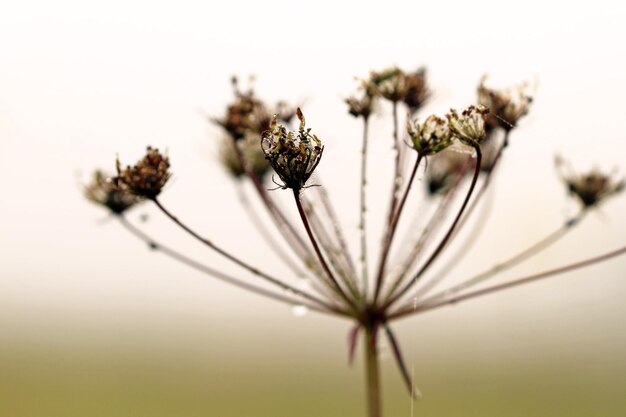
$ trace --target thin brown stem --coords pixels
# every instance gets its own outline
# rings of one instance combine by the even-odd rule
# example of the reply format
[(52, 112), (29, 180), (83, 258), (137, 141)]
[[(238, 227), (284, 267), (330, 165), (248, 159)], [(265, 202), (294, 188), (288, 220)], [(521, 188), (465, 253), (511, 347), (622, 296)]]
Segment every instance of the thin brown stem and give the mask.
[(328, 265), (321, 251), (317, 241), (312, 231), (305, 211), (300, 198), (300, 190), (293, 189), (293, 193), (295, 202), (301, 219), (318, 259), (327, 275), (327, 277), (335, 291), (353, 308), (356, 310), (356, 306), (353, 300), (348, 297), (338, 282), (329, 266)]
[(139, 239), (147, 244), (151, 249), (156, 250), (173, 259), (185, 265), (210, 276), (218, 280), (262, 296), (291, 305), (302, 305), (313, 311), (329, 314), (347, 315), (336, 307), (318, 303), (312, 304), (293, 298), (272, 292), (260, 287), (250, 284), (200, 263), (154, 240), (148, 235), (128, 221), (123, 215), (115, 216), (125, 229)]
[(416, 160), (407, 185), (402, 197), (394, 214), (392, 222), (388, 230), (388, 235), (385, 240), (382, 253), (376, 280), (376, 287), (374, 297), (374, 304), (376, 303), (383, 284), (386, 264), (388, 259), (393, 239), (405, 204), (409, 194), (421, 161), (422, 161), (423, 155), (418, 153)]
[(360, 216), (359, 225), (361, 250), (360, 257), (362, 275), (363, 295), (363, 299), (367, 299), (369, 289), (367, 245), (367, 225), (366, 220), (367, 202), (366, 197), (367, 175), (367, 154), (368, 148), (369, 118), (364, 116), (363, 121), (363, 133), (361, 157), (361, 172), (360, 195)]
[(285, 290), (309, 300), (328, 307), (332, 307), (324, 301), (313, 295), (298, 289), (286, 283), (263, 272), (247, 263), (216, 245), (211, 241), (201, 236), (181, 221), (164, 207), (157, 198), (153, 198), (152, 200), (160, 210), (176, 224), (193, 237), (227, 259), (257, 276)]
[(301, 269), (291, 260), (289, 255), (282, 249), (279, 243), (273, 237), (269, 230), (266, 229), (262, 221), (246, 196), (243, 184), (237, 182), (237, 191), (240, 202), (254, 227), (255, 227), (260, 236), (264, 239), (268, 246), (287, 267), (295, 274), (300, 277), (304, 278), (308, 275)]
[(447, 232), (439, 244), (425, 263), (410, 281), (395, 294), (390, 296), (384, 307), (387, 308), (409, 291), (410, 289), (429, 268), (442, 252), (454, 232), (457, 225), (458, 224), (471, 197), (479, 176), (482, 159), (482, 155), (479, 144), (475, 144), (474, 148), (476, 152), (476, 165), (475, 170), (468, 192), (458, 213)]
[(531, 275), (521, 278), (516, 279), (506, 283), (496, 285), (432, 303), (418, 305), (413, 308), (405, 308), (389, 315), (389, 319), (397, 319), (406, 316), (431, 310), (448, 305), (457, 304), (464, 301), (518, 286), (581, 268), (589, 266), (626, 254), (626, 245), (613, 251), (581, 261)]
[(586, 212), (583, 210), (577, 215), (567, 221), (557, 229), (546, 236), (515, 255), (472, 277), (424, 300), (425, 304), (443, 298), (448, 297), (472, 287), (488, 279), (517, 265), (532, 256), (548, 248), (570, 232), (583, 218)]

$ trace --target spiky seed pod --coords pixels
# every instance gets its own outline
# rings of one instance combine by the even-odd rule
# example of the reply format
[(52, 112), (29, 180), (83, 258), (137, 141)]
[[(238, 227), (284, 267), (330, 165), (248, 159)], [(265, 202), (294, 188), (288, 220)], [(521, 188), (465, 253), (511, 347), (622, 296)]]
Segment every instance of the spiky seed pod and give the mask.
[(141, 201), (141, 199), (130, 193), (115, 186), (110, 177), (101, 171), (95, 170), (91, 183), (84, 187), (84, 194), (87, 199), (92, 202), (105, 207), (113, 213), (119, 215)]
[(598, 169), (594, 169), (587, 173), (579, 174), (572, 172), (562, 158), (557, 157), (556, 160), (557, 169), (559, 169), (561, 177), (565, 184), (570, 194), (577, 198), (580, 203), (586, 208), (598, 205), (607, 198), (621, 192), (625, 187), (625, 183), (624, 179), (618, 179), (611, 175), (602, 173)]
[(153, 199), (158, 196), (169, 179), (171, 175), (169, 168), (170, 166), (168, 157), (163, 155), (155, 148), (148, 146), (145, 156), (133, 166), (128, 165), (126, 168), (122, 169), (119, 159), (116, 161), (118, 176), (114, 178), (114, 184), (122, 190), (127, 191), (135, 195), (149, 199)]
[(528, 113), (532, 102), (532, 98), (527, 92), (527, 85), (523, 84), (507, 89), (490, 89), (485, 86), (486, 76), (483, 76), (478, 87), (478, 103), (490, 109), (486, 119), (489, 130), (498, 127), (508, 131), (516, 127), (519, 120)]
[(319, 163), (323, 150), (323, 146), (317, 136), (311, 134), (309, 129), (305, 129), (305, 119), (299, 107), (296, 114), (301, 123), (297, 132), (289, 131), (286, 127), (279, 123), (276, 115), (272, 120), (269, 130), (263, 133), (261, 143), (265, 157), (283, 182), (281, 188), (290, 188), (297, 191), (302, 189)]
[(476, 106), (471, 105), (459, 114), (455, 109), (451, 109), (449, 113), (446, 115), (450, 129), (455, 137), (465, 144), (471, 146), (476, 146), (481, 143), (486, 136), (485, 124), (486, 116), (490, 110), (481, 105)]
[(417, 120), (411, 121), (407, 121), (407, 131), (412, 141), (414, 149), (424, 156), (432, 155), (438, 153), (452, 144), (454, 138), (446, 120), (440, 118), (434, 115), (430, 115), (421, 125)]

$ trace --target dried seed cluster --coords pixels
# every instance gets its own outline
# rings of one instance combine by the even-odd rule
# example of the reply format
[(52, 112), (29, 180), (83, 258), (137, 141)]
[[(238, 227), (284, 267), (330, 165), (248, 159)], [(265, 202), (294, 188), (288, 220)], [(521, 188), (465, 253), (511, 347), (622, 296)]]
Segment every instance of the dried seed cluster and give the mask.
[(516, 127), (519, 120), (528, 113), (532, 102), (532, 98), (527, 92), (527, 85), (525, 84), (507, 89), (502, 89), (498, 90), (485, 87), (486, 77), (483, 77), (478, 87), (478, 103), (490, 109), (490, 113), (486, 117), (488, 131), (499, 127), (507, 131), (509, 131)]
[(171, 175), (169, 171), (170, 166), (168, 157), (163, 155), (155, 148), (148, 146), (145, 156), (133, 166), (128, 165), (126, 168), (122, 169), (118, 158), (117, 165), (118, 176), (113, 179), (116, 186), (123, 190), (144, 198), (153, 199), (158, 196), (169, 179)]
[(414, 149), (424, 156), (436, 154), (452, 144), (454, 138), (450, 128), (445, 120), (435, 115), (431, 115), (422, 123), (415, 121), (407, 121), (407, 131), (412, 141)]
[(84, 194), (87, 199), (97, 204), (105, 207), (115, 214), (121, 214), (136, 204), (141, 201), (138, 197), (123, 190), (115, 186), (110, 177), (99, 170), (95, 170), (91, 183), (84, 188)]
[(557, 170), (559, 169), (562, 180), (564, 181), (570, 194), (576, 197), (585, 208), (595, 206), (607, 198), (620, 192), (626, 187), (624, 179), (618, 179), (611, 175), (602, 173), (598, 169), (594, 169), (587, 173), (582, 174), (578, 174), (573, 171), (562, 158), (558, 157), (556, 159)]
[(459, 114), (455, 109), (451, 109), (449, 113), (446, 115), (450, 129), (455, 137), (465, 144), (471, 146), (475, 146), (481, 143), (486, 136), (485, 123), (486, 117), (490, 110), (482, 105), (475, 106), (471, 105)]
[(297, 133), (290, 131), (283, 125), (278, 122), (278, 117), (274, 116), (270, 125), (270, 129), (263, 134), (261, 144), (266, 158), (282, 181), (281, 188), (290, 188), (297, 191), (302, 189), (319, 163), (323, 150), (323, 146), (317, 136), (311, 134), (309, 129), (305, 129), (305, 119), (299, 107), (296, 114), (301, 123)]
[(260, 137), (255, 134), (249, 133), (244, 136), (243, 140), (238, 141), (234, 141), (229, 137), (223, 137), (220, 143), (219, 157), (224, 168), (232, 175), (238, 179), (242, 178), (246, 173), (245, 167), (243, 165), (236, 147), (238, 147), (244, 160), (249, 166), (252, 171), (257, 177), (262, 179), (270, 170), (270, 166), (260, 145)]

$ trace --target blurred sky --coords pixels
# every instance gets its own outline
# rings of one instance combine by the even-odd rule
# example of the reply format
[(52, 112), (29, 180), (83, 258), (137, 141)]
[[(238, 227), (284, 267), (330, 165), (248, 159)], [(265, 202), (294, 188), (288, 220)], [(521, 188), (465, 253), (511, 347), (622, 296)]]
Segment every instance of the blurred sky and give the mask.
[[(535, 106), (514, 135), (497, 182), (489, 225), (475, 250), (457, 270), (464, 277), (521, 248), (556, 227), (574, 210), (555, 174), (552, 157), (559, 151), (582, 170), (594, 166), (625, 171), (623, 114), (626, 80), (624, 9), (616, 2), (481, 1), (382, 2), (352, 1), (337, 2), (69, 1), (8, 1), (0, 5), (0, 166), (3, 191), (0, 195), (0, 324), (10, 336), (62, 344), (72, 337), (111, 341), (108, 335), (127, 330), (130, 335), (144, 327), (177, 331), (241, 332), (249, 339), (267, 330), (251, 324), (259, 317), (282, 323), (285, 330), (273, 336), (289, 340), (292, 333), (338, 336), (328, 343), (343, 350), (345, 325), (319, 316), (294, 319), (286, 308), (224, 286), (146, 250), (102, 211), (83, 200), (79, 186), (96, 166), (113, 170), (115, 154), (128, 163), (140, 157), (147, 143), (168, 150), (175, 175), (161, 200), (181, 218), (254, 263), (284, 273), (244, 218), (232, 184), (215, 161), (218, 130), (207, 122), (206, 115), (220, 115), (231, 96), (229, 76), (257, 76), (256, 89), (263, 99), (303, 102), (308, 122), (327, 145), (319, 170), (353, 242), (357, 241), (357, 196), (360, 125), (349, 117), (342, 101), (355, 87), (354, 77), (395, 64), (411, 70), (425, 64), (434, 94), (425, 114), (472, 103), (479, 78), (486, 73), (495, 87), (528, 80), (537, 84)], [(429, 335), (434, 356), (453, 335), (466, 335), (463, 343), (480, 345), (466, 325), (468, 320), (493, 331), (482, 331), (484, 339), (505, 337), (503, 343), (548, 338), (556, 350), (577, 343), (577, 348), (621, 357), (626, 341), (624, 332), (625, 258), (480, 301), (429, 314), (420, 325), (418, 318), (402, 323), (401, 338), (410, 340)], [(519, 273), (550, 267), (624, 245), (626, 198), (621, 196), (607, 203), (562, 244), (520, 268)], [(147, 204), (131, 213), (132, 221), (147, 213), (146, 229), (161, 239), (228, 271), (238, 271), (188, 239)], [(372, 138), (372, 192), (385, 195), (392, 155), (387, 142), (391, 129), (383, 107)], [(372, 213), (382, 216), (385, 208), (373, 202)]]

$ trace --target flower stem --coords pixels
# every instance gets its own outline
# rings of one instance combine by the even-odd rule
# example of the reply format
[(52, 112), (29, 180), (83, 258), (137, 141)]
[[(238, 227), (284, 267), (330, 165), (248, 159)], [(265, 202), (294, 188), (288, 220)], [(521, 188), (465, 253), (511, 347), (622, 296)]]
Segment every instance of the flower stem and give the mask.
[(365, 355), (367, 398), (367, 417), (382, 417), (382, 402), (381, 395), (380, 372), (380, 368), (377, 344), (377, 325), (365, 326)]
[(361, 173), (360, 196), (360, 219), (359, 224), (361, 251), (360, 258), (362, 270), (363, 299), (367, 301), (368, 289), (368, 267), (367, 244), (367, 237), (366, 214), (367, 207), (366, 196), (367, 174), (367, 162), (368, 140), (368, 135), (369, 127), (368, 118), (364, 116), (363, 129), (363, 136), (361, 158)]

